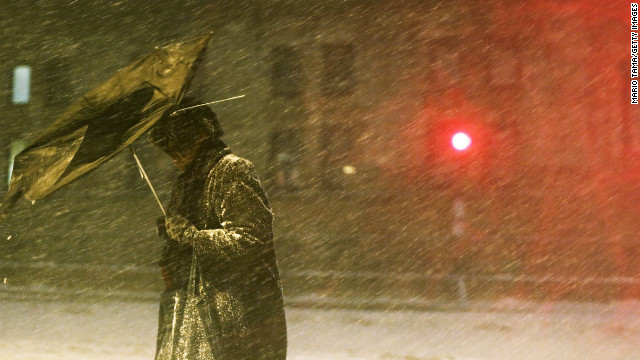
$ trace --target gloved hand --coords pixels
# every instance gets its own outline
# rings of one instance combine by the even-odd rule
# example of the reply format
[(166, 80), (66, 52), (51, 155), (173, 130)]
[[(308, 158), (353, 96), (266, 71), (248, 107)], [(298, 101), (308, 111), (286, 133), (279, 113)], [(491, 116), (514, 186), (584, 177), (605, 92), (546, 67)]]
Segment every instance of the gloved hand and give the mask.
[(170, 216), (165, 218), (165, 226), (168, 237), (172, 239), (180, 242), (187, 243), (191, 244), (191, 238), (188, 234), (197, 231), (194, 225), (192, 224), (186, 219), (180, 216)]

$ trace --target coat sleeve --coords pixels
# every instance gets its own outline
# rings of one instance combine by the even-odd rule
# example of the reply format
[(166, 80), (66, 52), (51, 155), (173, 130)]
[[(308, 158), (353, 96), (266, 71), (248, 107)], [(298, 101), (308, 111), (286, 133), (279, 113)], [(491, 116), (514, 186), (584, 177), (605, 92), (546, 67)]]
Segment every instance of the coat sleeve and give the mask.
[(226, 161), (220, 165), (220, 169), (216, 170), (217, 176), (213, 177), (208, 183), (205, 195), (209, 204), (208, 208), (214, 213), (207, 215), (218, 219), (223, 228), (217, 229), (194, 230), (188, 236), (198, 255), (214, 262), (231, 262), (259, 255), (263, 247), (273, 239), (272, 225), (273, 217), (268, 201), (260, 183), (253, 165), (245, 159), (235, 157), (230, 161)]

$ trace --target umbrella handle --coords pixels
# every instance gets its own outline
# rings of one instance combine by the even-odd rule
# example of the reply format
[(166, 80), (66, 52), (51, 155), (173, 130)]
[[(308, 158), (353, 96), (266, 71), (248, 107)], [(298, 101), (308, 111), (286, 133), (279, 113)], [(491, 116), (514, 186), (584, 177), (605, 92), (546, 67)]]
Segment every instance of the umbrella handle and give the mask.
[(141, 175), (146, 181), (156, 200), (163, 214), (166, 216), (166, 212), (157, 194), (140, 161), (137, 155), (133, 146), (134, 145), (130, 145), (130, 148), (133, 156), (135, 160)]

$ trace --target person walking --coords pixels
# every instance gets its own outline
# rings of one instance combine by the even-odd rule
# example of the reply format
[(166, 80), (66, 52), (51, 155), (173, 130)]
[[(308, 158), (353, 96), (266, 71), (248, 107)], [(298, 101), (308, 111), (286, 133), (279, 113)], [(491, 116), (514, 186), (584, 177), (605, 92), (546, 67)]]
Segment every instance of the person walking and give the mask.
[[(166, 216), (157, 219), (158, 235), (165, 240), (160, 262), (166, 288), (161, 300), (156, 356), (156, 360), (190, 359), (199, 360), (225, 360), (248, 359), (280, 360), (286, 358), (287, 338), (282, 291), (275, 252), (272, 226), (273, 216), (269, 202), (252, 163), (233, 154), (221, 139), (223, 131), (214, 112), (208, 106), (199, 106), (162, 119), (151, 128), (149, 135), (151, 142), (169, 155), (181, 172), (174, 186)], [(180, 107), (185, 108), (203, 103), (190, 99), (184, 99)]]

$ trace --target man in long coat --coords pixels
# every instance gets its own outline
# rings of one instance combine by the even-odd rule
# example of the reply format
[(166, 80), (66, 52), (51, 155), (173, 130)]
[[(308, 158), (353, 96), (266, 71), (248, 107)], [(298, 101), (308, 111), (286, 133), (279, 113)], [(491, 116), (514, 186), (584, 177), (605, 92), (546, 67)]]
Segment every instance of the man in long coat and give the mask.
[[(166, 217), (158, 219), (158, 234), (166, 240), (160, 262), (166, 287), (161, 306), (156, 359), (186, 359), (203, 360), (254, 359), (285, 360), (287, 346), (283, 299), (273, 241), (272, 222), (273, 218), (269, 203), (251, 162), (232, 154), (228, 147), (219, 139), (223, 132), (214, 114), (208, 107), (204, 106), (182, 112), (175, 116), (166, 118), (157, 123), (150, 132), (150, 140), (173, 158), (174, 163), (182, 172), (175, 184)], [(198, 103), (187, 99), (181, 106), (191, 106)]]

